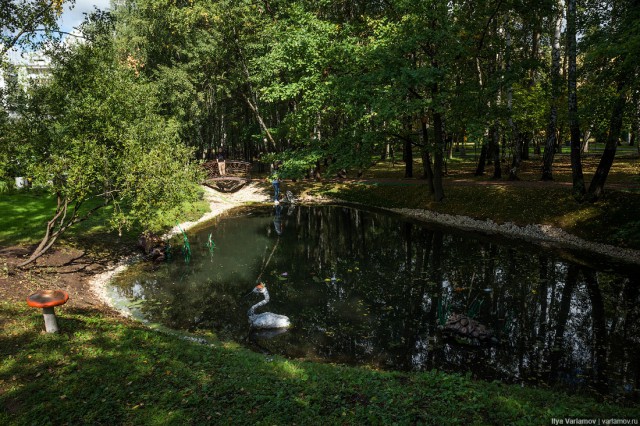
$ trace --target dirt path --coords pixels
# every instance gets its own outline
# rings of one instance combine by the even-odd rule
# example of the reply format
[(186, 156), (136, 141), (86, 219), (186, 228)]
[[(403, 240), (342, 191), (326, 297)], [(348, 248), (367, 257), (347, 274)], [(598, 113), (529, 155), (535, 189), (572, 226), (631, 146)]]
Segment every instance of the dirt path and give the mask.
[(108, 269), (110, 265), (108, 261), (92, 259), (83, 251), (66, 247), (55, 247), (38, 259), (35, 265), (25, 270), (16, 267), (30, 252), (30, 247), (19, 246), (0, 249), (0, 265), (2, 269), (0, 276), (0, 299), (7, 301), (13, 301), (23, 303), (28, 295), (40, 289), (61, 289), (69, 292), (70, 298), (66, 305), (61, 308), (78, 310), (87, 309), (95, 309), (111, 313), (111, 309), (107, 306), (94, 294), (90, 280), (96, 274)]

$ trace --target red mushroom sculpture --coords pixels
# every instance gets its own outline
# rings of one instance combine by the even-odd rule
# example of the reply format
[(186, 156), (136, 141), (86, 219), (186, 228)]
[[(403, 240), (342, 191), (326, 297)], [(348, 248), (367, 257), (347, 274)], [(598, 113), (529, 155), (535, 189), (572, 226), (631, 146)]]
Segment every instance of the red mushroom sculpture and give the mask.
[(59, 331), (54, 310), (54, 307), (66, 303), (69, 297), (68, 293), (62, 290), (40, 290), (27, 297), (27, 303), (29, 306), (43, 309), (43, 314), (46, 332), (51, 333), (55, 333)]

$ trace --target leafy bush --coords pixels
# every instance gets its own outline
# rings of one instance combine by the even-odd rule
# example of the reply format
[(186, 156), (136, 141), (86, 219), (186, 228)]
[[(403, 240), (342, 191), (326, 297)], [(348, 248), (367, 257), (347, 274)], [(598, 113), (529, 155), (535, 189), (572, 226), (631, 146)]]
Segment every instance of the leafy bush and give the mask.
[(201, 200), (194, 202), (184, 202), (174, 208), (164, 211), (158, 211), (157, 213), (148, 225), (149, 230), (155, 233), (160, 233), (174, 226), (176, 221), (180, 222), (189, 221), (195, 221), (210, 210), (207, 201)]
[(0, 179), (0, 194), (4, 194), (9, 192), (11, 188), (11, 186), (8, 181), (4, 179)]
[(279, 154), (269, 154), (264, 156), (264, 161), (270, 163), (279, 162), (279, 174), (281, 178), (290, 179), (299, 179), (305, 177), (311, 168), (315, 166), (317, 161), (321, 158), (321, 152), (299, 152), (287, 151)]

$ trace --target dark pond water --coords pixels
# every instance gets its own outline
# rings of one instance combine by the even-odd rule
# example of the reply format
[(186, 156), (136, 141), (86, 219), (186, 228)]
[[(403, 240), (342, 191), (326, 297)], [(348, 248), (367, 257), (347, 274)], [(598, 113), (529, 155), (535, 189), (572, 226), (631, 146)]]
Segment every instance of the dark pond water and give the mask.
[[(637, 402), (640, 382), (640, 268), (552, 250), (508, 240), (499, 241), (480, 234), (463, 233), (412, 222), (390, 214), (364, 211), (342, 206), (278, 206), (237, 210), (203, 227), (188, 232), (193, 256), (188, 264), (174, 248), (175, 257), (169, 262), (156, 265), (141, 262), (117, 278), (113, 290), (146, 319), (183, 331), (212, 330), (223, 339), (234, 339), (257, 350), (291, 357), (412, 371), (433, 369), (469, 373), (474, 377), (507, 382), (560, 386), (574, 391), (597, 392)], [(250, 333), (246, 311), (261, 298), (253, 294), (245, 298), (262, 270), (272, 301), (261, 310), (287, 315), (295, 327), (275, 336)], [(493, 330), (498, 342), (474, 346), (444, 337), (438, 328), (452, 312), (467, 314)], [(213, 253), (205, 246), (210, 233), (215, 244)], [(181, 246), (181, 239), (175, 239), (174, 246)]]

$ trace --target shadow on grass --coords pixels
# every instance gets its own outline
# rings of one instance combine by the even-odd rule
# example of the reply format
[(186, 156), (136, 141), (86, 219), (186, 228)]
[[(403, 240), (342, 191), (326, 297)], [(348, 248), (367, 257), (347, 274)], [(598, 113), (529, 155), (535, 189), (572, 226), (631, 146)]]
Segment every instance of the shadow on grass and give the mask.
[(63, 332), (57, 336), (38, 333), (41, 317), (25, 308), (4, 303), (0, 305), (0, 316), (9, 327), (0, 332), (0, 344), (3, 356), (0, 362), (0, 424), (33, 424), (45, 419), (54, 424), (185, 424), (287, 424), (304, 422), (308, 424), (390, 424), (514, 423), (537, 424), (551, 416), (640, 416), (640, 410), (598, 404), (592, 400), (492, 383), (476, 382), (465, 377), (437, 372), (406, 374), (284, 360), (278, 357), (268, 357), (248, 351), (233, 343), (198, 344), (147, 329), (141, 325), (108, 318), (91, 311), (66, 312), (60, 323)]
[(18, 243), (33, 243), (44, 234), (45, 226), (55, 208), (55, 201), (53, 197), (48, 195), (43, 195), (27, 192), (21, 192), (13, 194), (0, 194), (0, 215), (2, 226), (0, 233), (0, 246)]

